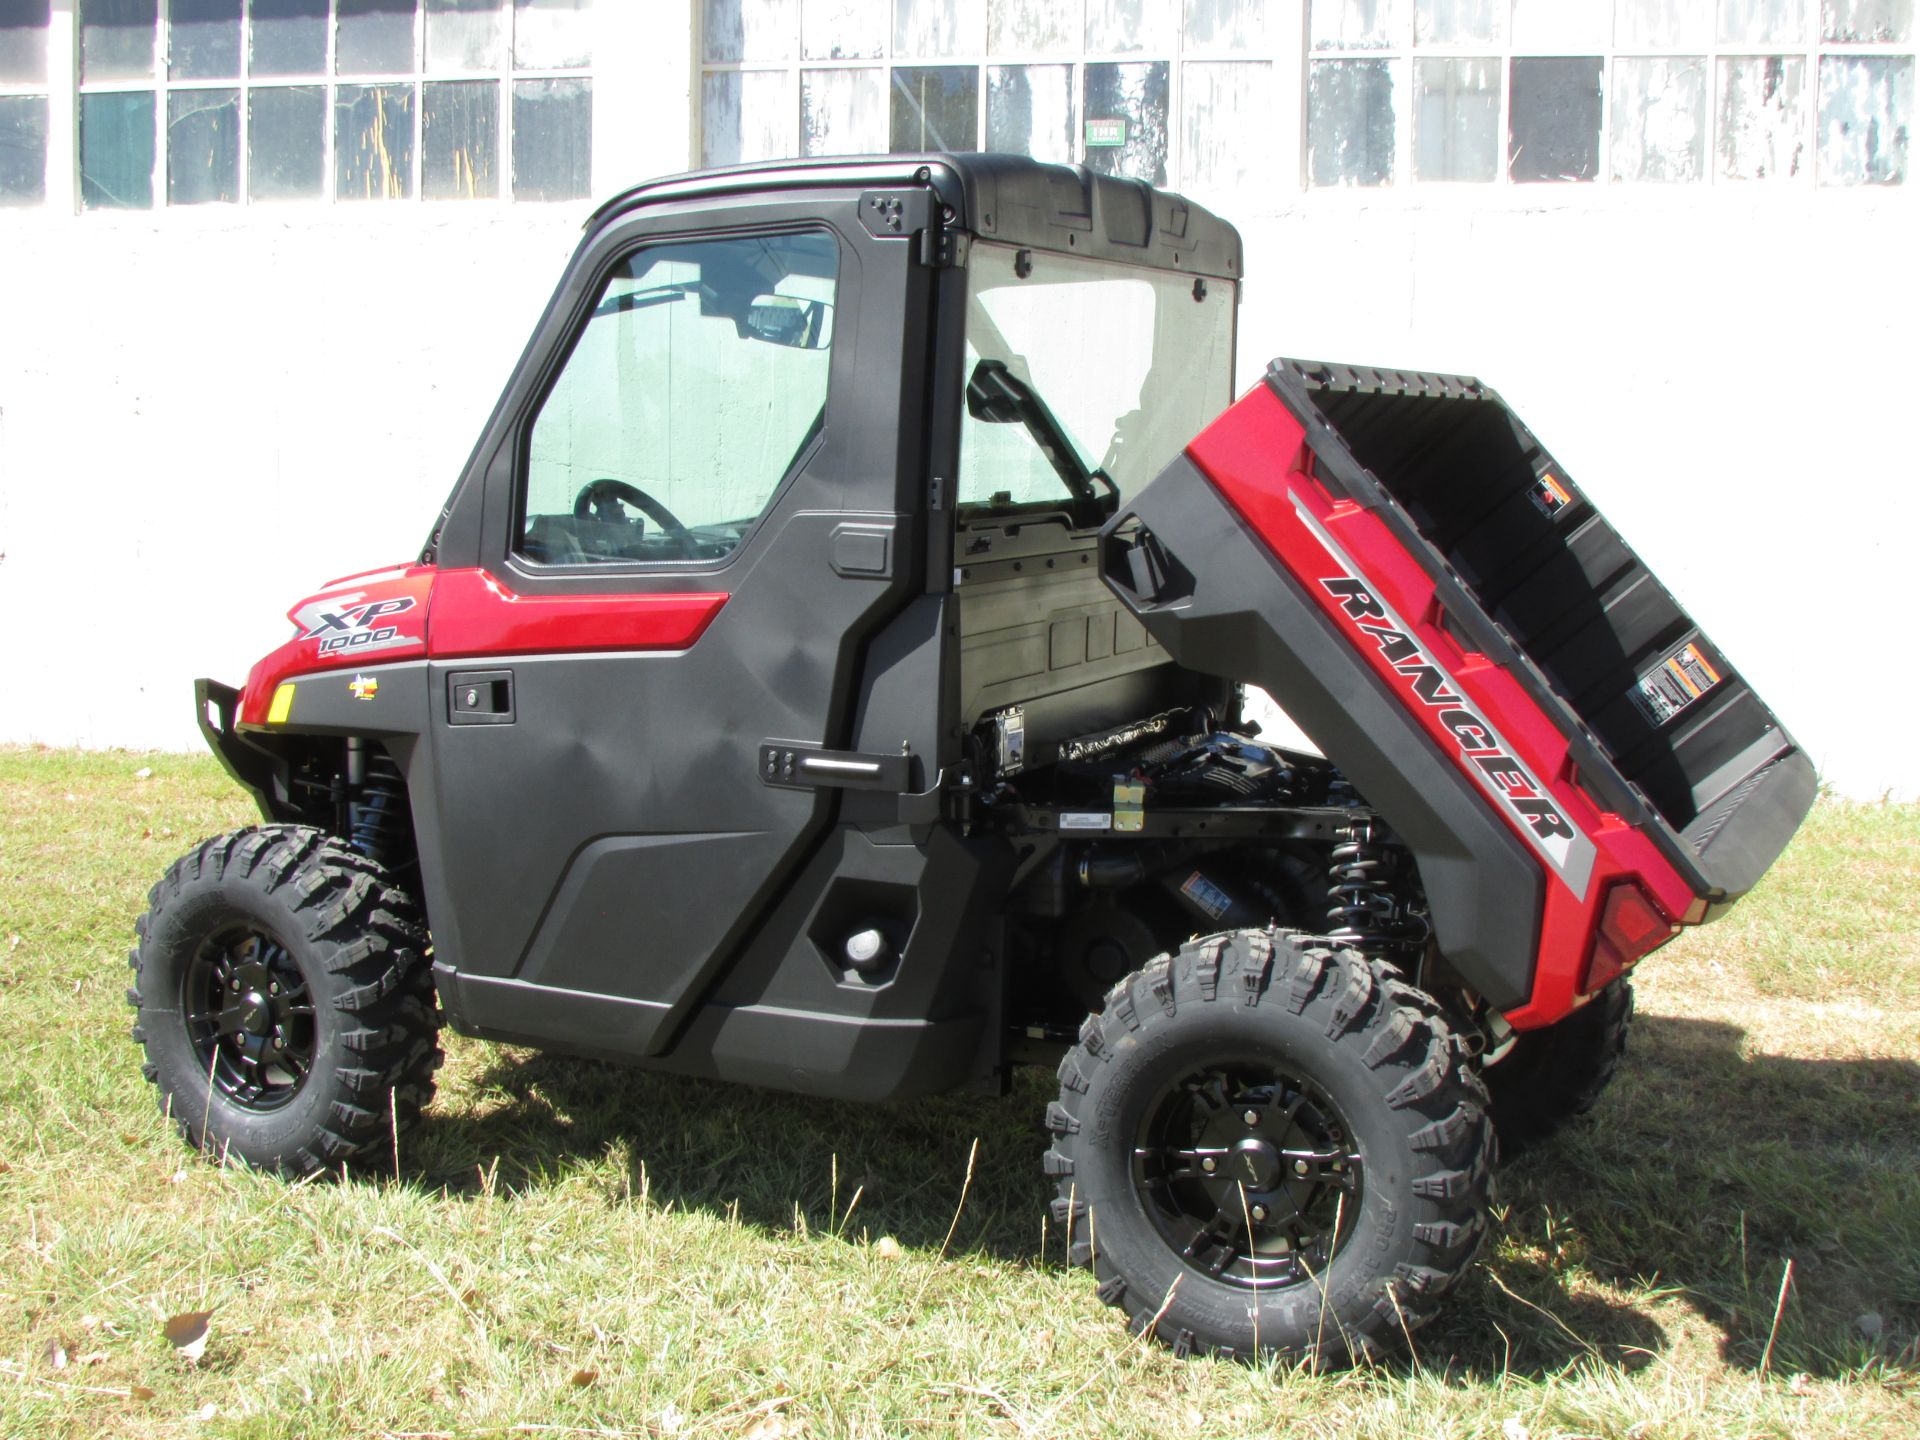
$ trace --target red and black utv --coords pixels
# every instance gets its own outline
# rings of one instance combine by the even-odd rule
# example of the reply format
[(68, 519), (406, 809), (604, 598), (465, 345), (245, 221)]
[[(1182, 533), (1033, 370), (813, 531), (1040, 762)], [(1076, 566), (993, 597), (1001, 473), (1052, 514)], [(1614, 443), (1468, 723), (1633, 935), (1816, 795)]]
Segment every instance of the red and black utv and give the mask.
[[(1809, 758), (1525, 426), (1477, 381), (1287, 360), (1231, 401), (1242, 249), (1234, 230), (1196, 204), (1145, 185), (999, 155), (791, 162), (649, 182), (600, 208), (417, 560), (334, 582), (291, 610), (295, 633), (236, 689), (198, 682), (205, 736), (267, 823), (197, 846), (155, 886), (131, 963), (146, 1070), (190, 1140), (293, 1176), (384, 1155), (431, 1099), (438, 1027), (712, 1078), (870, 1101), (1005, 1084), (1015, 1063), (1057, 1064), (1061, 1092), (1045, 1115), (1057, 1213), (1105, 1299), (1179, 1349), (1370, 1354), (1431, 1314), (1480, 1243), (1496, 1134), (1520, 1141), (1592, 1103), (1624, 1043), (1634, 963), (1747, 892), (1787, 843), (1816, 791)], [(1273, 695), (1323, 754), (1267, 744), (1243, 713), (1247, 686)]]

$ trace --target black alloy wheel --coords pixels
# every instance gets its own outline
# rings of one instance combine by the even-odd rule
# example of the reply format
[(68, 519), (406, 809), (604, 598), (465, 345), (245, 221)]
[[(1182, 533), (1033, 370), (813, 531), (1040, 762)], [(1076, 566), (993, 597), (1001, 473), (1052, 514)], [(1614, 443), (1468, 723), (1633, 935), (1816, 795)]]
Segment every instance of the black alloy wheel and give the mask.
[(310, 988), (286, 946), (267, 930), (242, 922), (209, 935), (186, 970), (182, 1012), (196, 1056), (218, 1091), (236, 1104), (263, 1114), (282, 1108), (296, 1096), (313, 1070), (316, 1043), (314, 1006)]
[(390, 1166), (433, 1095), (438, 1017), (425, 927), (414, 900), (382, 866), (315, 828), (268, 825), (210, 839), (176, 861), (152, 888), (129, 961), (135, 978), (127, 999), (137, 1013), (131, 1035), (144, 1049), (143, 1073), (182, 1136), (209, 1157), (299, 1178), (339, 1166)]
[(1059, 1066), (1060, 1093), (1045, 1117), (1053, 1141), (1043, 1165), (1057, 1187), (1051, 1214), (1066, 1236), (1069, 1261), (1093, 1269), (1099, 1297), (1178, 1354), (1295, 1355), (1321, 1367), (1377, 1357), (1407, 1340), (1465, 1275), (1485, 1231), (1494, 1144), (1483, 1087), (1440, 1006), (1388, 965), (1329, 940), (1278, 929), (1236, 931), (1194, 939), (1115, 984)]
[(1361, 1212), (1362, 1158), (1338, 1109), (1310, 1083), (1254, 1058), (1204, 1066), (1170, 1083), (1142, 1121), (1133, 1153), (1135, 1189), (1154, 1228), (1187, 1264), (1209, 1278), (1252, 1291), (1310, 1283), (1326, 1272)]

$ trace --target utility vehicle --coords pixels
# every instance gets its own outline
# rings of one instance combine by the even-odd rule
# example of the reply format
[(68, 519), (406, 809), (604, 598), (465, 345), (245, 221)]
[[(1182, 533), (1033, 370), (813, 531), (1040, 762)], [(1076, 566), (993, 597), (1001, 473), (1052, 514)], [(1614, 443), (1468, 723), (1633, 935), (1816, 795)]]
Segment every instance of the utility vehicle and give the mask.
[[(236, 688), (197, 682), (204, 736), (266, 823), (203, 843), (165, 872), (137, 929), (134, 1033), (169, 1112), (195, 1145), (291, 1176), (388, 1157), (432, 1095), (437, 1029), (853, 1101), (1005, 1087), (1016, 1064), (1057, 1065), (1044, 1162), (1073, 1261), (1093, 1266), (1100, 1296), (1179, 1351), (1296, 1353), (1332, 1364), (1386, 1348), (1432, 1313), (1482, 1241), (1496, 1136), (1523, 1142), (1593, 1102), (1623, 1048), (1635, 962), (1745, 894), (1786, 844), (1816, 790), (1810, 760), (1535, 437), (1487, 387), (1468, 379), (1284, 359), (1233, 400), (1240, 238), (1200, 205), (1140, 183), (994, 154), (771, 163), (647, 182), (600, 207), (417, 559), (333, 582), (291, 609), (294, 633)], [(1247, 687), (1270, 693), (1323, 753), (1268, 743), (1246, 719)]]

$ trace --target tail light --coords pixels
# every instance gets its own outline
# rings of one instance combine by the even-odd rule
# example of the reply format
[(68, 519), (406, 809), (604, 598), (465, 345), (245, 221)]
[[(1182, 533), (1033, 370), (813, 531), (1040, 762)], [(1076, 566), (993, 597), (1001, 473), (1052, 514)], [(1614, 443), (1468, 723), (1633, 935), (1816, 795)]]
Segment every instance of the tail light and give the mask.
[(1609, 891), (1591, 945), (1580, 990), (1583, 995), (1595, 993), (1675, 935), (1678, 929), (1636, 883), (1621, 880)]

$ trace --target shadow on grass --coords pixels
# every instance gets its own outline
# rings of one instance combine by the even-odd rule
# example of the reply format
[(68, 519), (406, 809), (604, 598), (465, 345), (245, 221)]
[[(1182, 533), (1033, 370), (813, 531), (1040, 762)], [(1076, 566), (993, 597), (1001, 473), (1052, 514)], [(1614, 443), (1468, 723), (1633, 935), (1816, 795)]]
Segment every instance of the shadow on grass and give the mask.
[[(1642, 1015), (1627, 1067), (1596, 1113), (1501, 1171), (1503, 1226), (1437, 1320), (1414, 1338), (1429, 1369), (1475, 1374), (1548, 1375), (1584, 1360), (1630, 1370), (1670, 1348), (1655, 1300), (1675, 1293), (1717, 1330), (1726, 1363), (1754, 1369), (1765, 1355), (1785, 1262), (1792, 1259), (1794, 1278), (1769, 1364), (1774, 1373), (1859, 1374), (1911, 1345), (1920, 1316), (1920, 1066), (1897, 1060), (1810, 1060), (1743, 1053), (1744, 1031), (1716, 1022)], [(411, 1167), (419, 1181), (463, 1194), (498, 1157), (498, 1183), (512, 1191), (542, 1187), (587, 1165), (609, 1166), (609, 1203), (645, 1186), (653, 1203), (726, 1214), (773, 1232), (792, 1232), (799, 1211), (814, 1234), (837, 1227), (858, 1190), (846, 1234), (893, 1235), (905, 1246), (937, 1251), (953, 1218), (973, 1142), (980, 1146), (954, 1248), (1021, 1264), (1058, 1263), (1060, 1233), (1041, 1223), (1052, 1188), (1039, 1172), (1040, 1116), (1054, 1089), (1051, 1075), (1023, 1073), (1009, 1098), (962, 1095), (870, 1108), (554, 1057), (492, 1052), (463, 1112), (434, 1115), (418, 1140)], [(1855, 1321), (1873, 1314), (1881, 1321), (1875, 1341)]]

